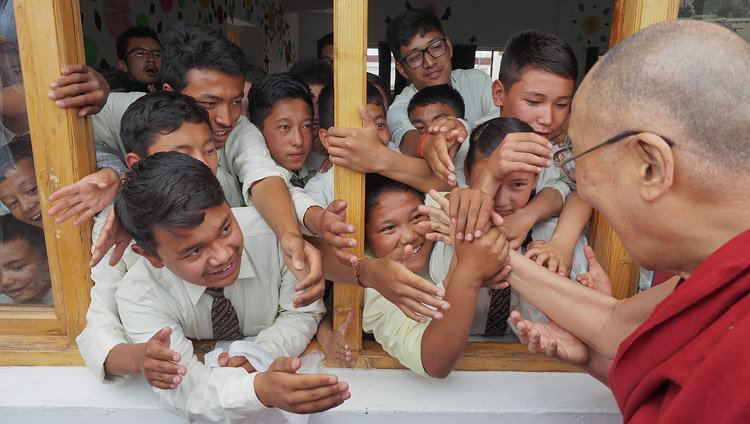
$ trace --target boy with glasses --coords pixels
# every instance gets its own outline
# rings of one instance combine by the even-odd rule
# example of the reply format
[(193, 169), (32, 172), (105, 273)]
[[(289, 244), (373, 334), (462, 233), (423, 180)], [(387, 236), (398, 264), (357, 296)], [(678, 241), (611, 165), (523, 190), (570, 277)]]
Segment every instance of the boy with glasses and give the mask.
[(117, 67), (129, 77), (129, 79), (137, 83), (141, 86), (142, 91), (152, 92), (157, 90), (161, 81), (162, 55), (162, 48), (157, 35), (152, 29), (142, 26), (134, 26), (122, 33), (118, 38), (116, 46), (118, 58)]
[(453, 70), (451, 63), (453, 52), (450, 38), (446, 36), (437, 17), (429, 11), (418, 9), (413, 9), (400, 14), (387, 26), (387, 41), (396, 61), (395, 67), (401, 75), (413, 82), (397, 96), (388, 111), (388, 125), (392, 135), (391, 149), (400, 148), (403, 153), (412, 156), (425, 156), (418, 154), (419, 145), (429, 146), (438, 135), (433, 134), (423, 135), (410, 123), (407, 109), (409, 102), (416, 92), (428, 86), (447, 84), (456, 89), (462, 96), (466, 106), (465, 124), (470, 132), (473, 122), (489, 115), (496, 116), (497, 110), (491, 99), (491, 79), (483, 72), (475, 69), (463, 70)]

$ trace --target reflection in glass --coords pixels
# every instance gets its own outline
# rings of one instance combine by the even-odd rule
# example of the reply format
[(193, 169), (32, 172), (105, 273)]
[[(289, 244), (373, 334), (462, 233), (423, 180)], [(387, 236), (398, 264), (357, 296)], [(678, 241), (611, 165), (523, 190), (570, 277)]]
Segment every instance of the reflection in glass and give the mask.
[(28, 123), (21, 70), (21, 62), (18, 46), (12, 2), (0, 0), (0, 194), (0, 304), (53, 304), (50, 276), (41, 217), (41, 211)]
[(736, 32), (745, 39), (750, 41), (750, 1), (746, 0), (718, 1), (698, 0), (681, 0), (678, 15), (679, 19), (685, 18), (689, 19), (702, 20), (718, 24), (726, 27)]

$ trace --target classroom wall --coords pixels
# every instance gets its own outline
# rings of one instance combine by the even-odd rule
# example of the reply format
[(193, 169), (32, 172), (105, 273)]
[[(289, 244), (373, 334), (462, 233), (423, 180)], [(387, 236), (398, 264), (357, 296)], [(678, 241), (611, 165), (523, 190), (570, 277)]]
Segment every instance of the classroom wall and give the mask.
[[(370, 46), (376, 45), (378, 41), (385, 41), (387, 21), (406, 10), (407, 6), (425, 8), (435, 11), (448, 35), (454, 44), (475, 44), (481, 49), (502, 49), (509, 37), (519, 31), (532, 28), (555, 33), (573, 46), (580, 63), (582, 73), (587, 47), (597, 47), (604, 51), (608, 48), (614, 0), (530, 0), (526, 1), (484, 0), (369, 0), (368, 35)], [(308, 13), (300, 12), (299, 58), (314, 57), (316, 53), (314, 41), (332, 30), (332, 13)]]
[(254, 62), (273, 72), (285, 71), (297, 58), (297, 29), (296, 16), (287, 17), (281, 0), (155, 0), (151, 1), (135, 0), (80, 0), (85, 50), (87, 64), (94, 66), (114, 66), (117, 59), (115, 45), (117, 36), (132, 25), (144, 25), (153, 28), (160, 36), (165, 34), (171, 26), (180, 20), (203, 23), (224, 33), (229, 29), (240, 30), (240, 46), (253, 58)]

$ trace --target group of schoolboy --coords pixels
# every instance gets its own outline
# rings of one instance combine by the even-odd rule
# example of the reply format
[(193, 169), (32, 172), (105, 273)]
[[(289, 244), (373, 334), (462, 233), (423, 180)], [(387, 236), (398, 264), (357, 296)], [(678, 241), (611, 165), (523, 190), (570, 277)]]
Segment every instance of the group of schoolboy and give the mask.
[[(334, 332), (322, 300), (326, 279), (366, 286), (363, 326), (391, 354), (416, 373), (443, 378), (451, 372), (470, 335), (503, 336), (514, 331), (508, 312), (516, 309), (527, 320), (547, 320), (504, 282), (509, 249), (519, 249), (564, 276), (586, 272), (573, 269), (574, 251), (591, 211), (575, 196), (575, 187), (550, 165), (554, 148), (551, 139), (563, 138), (579, 68), (571, 48), (556, 36), (528, 30), (512, 36), (505, 49), (498, 81), (477, 70), (451, 70), (452, 45), (434, 14), (417, 9), (404, 12), (389, 24), (387, 36), (399, 72), (413, 83), (391, 102), (389, 88), (376, 78), (368, 78), (366, 105), (360, 108), (363, 128), (335, 128), (332, 74), (329, 64), (316, 59), (296, 65), (291, 72), (262, 76), (249, 69), (242, 51), (220, 34), (199, 25), (177, 23), (162, 41), (162, 91), (151, 93), (111, 93), (101, 111), (93, 117), (95, 138), (117, 151), (129, 169), (121, 178), (107, 166), (53, 196), (61, 201), (51, 213), (95, 213), (92, 288), (86, 329), (77, 340), (88, 367), (100, 380), (111, 382), (141, 371), (155, 388), (167, 408), (191, 421), (235, 422), (270, 407), (298, 413), (320, 412), (336, 406), (350, 398), (348, 385), (332, 375), (298, 373), (301, 354), (315, 333), (329, 358), (351, 366), (351, 353), (343, 337), (344, 324)], [(346, 236), (356, 229), (345, 221), (347, 203), (333, 198), (334, 165), (368, 173), (365, 204), (367, 255), (359, 259), (346, 250), (357, 242)], [(272, 362), (222, 353), (215, 368), (202, 364), (194, 354), (191, 339), (235, 339), (264, 351)], [(425, 205), (425, 192), (430, 192), (443, 209)], [(540, 225), (559, 215), (558, 226)], [(436, 191), (451, 191), (447, 200)]]

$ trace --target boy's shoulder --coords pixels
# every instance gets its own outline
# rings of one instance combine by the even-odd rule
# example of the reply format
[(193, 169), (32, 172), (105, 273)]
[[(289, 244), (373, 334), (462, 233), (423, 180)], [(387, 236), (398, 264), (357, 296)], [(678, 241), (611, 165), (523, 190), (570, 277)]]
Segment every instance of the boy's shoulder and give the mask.
[(489, 75), (483, 71), (478, 69), (454, 69), (451, 73), (451, 78), (454, 84), (460, 83), (462, 80), (479, 81), (483, 82), (488, 81), (491, 85), (492, 81)]

